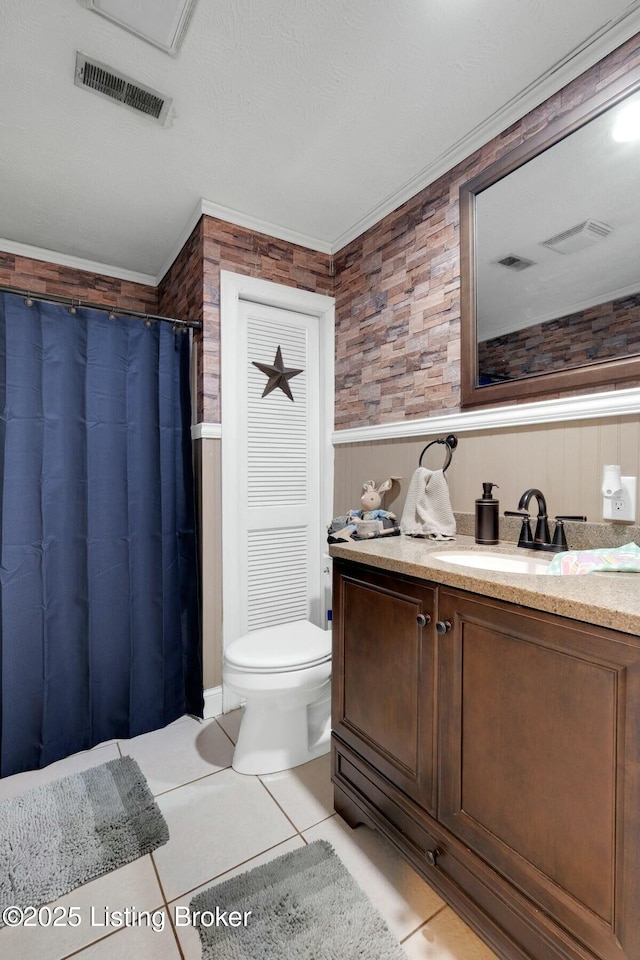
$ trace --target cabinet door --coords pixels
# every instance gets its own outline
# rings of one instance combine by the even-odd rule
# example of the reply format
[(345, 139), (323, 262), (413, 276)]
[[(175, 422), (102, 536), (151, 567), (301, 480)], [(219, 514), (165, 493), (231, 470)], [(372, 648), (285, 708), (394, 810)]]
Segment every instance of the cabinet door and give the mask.
[(640, 639), (496, 601), (442, 589), (439, 600), (439, 619), (452, 625), (440, 642), (439, 659), (441, 718), (439, 821), (521, 891), (543, 912), (604, 960), (640, 958), (640, 708)]
[(334, 561), (333, 628), (333, 731), (355, 750), (371, 765), (431, 812), (435, 811), (436, 703), (436, 679), (434, 618), (435, 590), (419, 581)]

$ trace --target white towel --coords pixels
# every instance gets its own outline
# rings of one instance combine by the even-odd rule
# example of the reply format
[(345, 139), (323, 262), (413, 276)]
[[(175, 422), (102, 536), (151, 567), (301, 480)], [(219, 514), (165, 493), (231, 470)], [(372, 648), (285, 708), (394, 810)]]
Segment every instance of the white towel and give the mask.
[(421, 536), (439, 540), (455, 539), (456, 524), (452, 509), (447, 482), (442, 469), (433, 471), (419, 466), (414, 473), (409, 486), (400, 526), (403, 534), (411, 536)]

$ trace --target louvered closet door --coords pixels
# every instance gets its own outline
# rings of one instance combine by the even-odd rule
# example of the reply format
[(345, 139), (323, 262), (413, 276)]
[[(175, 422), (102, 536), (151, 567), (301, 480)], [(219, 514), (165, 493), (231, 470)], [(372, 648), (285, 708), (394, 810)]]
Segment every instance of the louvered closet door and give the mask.
[[(299, 619), (309, 619), (321, 625), (321, 534), (319, 466), (319, 367), (318, 318), (243, 301), (240, 311), (244, 348), (240, 353), (240, 364), (244, 366), (239, 405), (239, 442), (244, 448), (240, 456), (242, 497), (246, 508), (240, 520), (240, 572), (242, 596), (246, 599), (246, 632)], [(293, 401), (279, 388), (262, 397), (268, 378), (252, 362), (273, 364), (279, 346), (284, 366), (303, 370), (288, 381)]]

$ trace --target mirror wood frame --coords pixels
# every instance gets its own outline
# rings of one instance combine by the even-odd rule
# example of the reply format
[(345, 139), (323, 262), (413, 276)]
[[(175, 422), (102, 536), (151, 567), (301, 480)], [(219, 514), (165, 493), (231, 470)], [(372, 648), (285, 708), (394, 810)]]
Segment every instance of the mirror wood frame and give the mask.
[(618, 384), (629, 385), (627, 381), (634, 380), (640, 383), (640, 355), (596, 362), (565, 370), (479, 386), (478, 382), (476, 286), (475, 199), (478, 194), (640, 89), (640, 69), (636, 68), (548, 124), (543, 130), (508, 152), (460, 187), (460, 235), (461, 327), (461, 407), (467, 408), (554, 397), (590, 388), (607, 386), (613, 390)]

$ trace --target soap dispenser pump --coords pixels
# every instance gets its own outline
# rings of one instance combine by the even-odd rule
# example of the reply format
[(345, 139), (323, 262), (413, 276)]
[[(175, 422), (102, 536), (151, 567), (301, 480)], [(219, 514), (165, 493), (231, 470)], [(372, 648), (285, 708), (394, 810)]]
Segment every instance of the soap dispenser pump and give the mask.
[(483, 482), (483, 496), (475, 501), (475, 542), (484, 545), (494, 545), (499, 543), (499, 501), (492, 496), (492, 489), (499, 486), (491, 482)]

